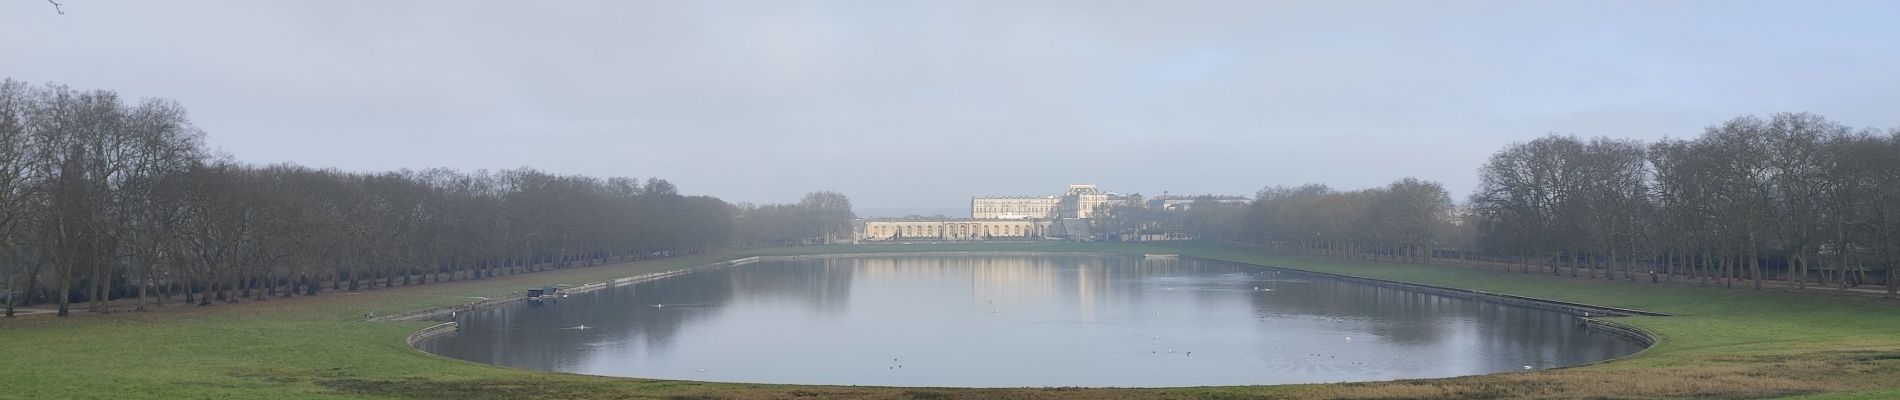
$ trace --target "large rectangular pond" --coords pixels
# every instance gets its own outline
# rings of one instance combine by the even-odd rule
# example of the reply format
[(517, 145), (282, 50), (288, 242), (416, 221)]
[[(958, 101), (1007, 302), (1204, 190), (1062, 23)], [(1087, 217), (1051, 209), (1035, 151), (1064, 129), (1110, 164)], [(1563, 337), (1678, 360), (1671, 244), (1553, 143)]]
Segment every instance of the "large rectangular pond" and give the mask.
[(1581, 327), (1573, 316), (1552, 311), (1358, 284), (1289, 271), (1208, 261), (1069, 256), (877, 256), (760, 263), (708, 270), (541, 303), (522, 303), (458, 314), (459, 333), (420, 343), (423, 350), (445, 356), (505, 366), (598, 375), (735, 382), (952, 387), (1093, 386), (1148, 387), (1306, 383), (1443, 377), (1538, 369), (1592, 362), (1637, 352), (1642, 346), (1622, 337)]

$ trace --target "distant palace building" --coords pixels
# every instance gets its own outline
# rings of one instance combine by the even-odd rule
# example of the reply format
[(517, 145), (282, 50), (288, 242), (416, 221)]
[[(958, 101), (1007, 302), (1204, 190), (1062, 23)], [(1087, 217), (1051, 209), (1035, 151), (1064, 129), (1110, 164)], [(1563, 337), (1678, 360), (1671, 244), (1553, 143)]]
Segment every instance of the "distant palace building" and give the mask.
[[(854, 226), (855, 242), (1027, 240), (1058, 239), (1081, 240), (1097, 240), (1098, 235), (1092, 222), (1100, 211), (1113, 207), (1130, 205), (1130, 199), (1140, 196), (1125, 196), (1103, 191), (1093, 184), (1071, 184), (1064, 194), (1056, 196), (978, 196), (971, 199), (971, 218), (922, 217), (859, 219)], [(1217, 204), (1247, 204), (1251, 200), (1241, 196), (1172, 196), (1164, 194), (1139, 205), (1146, 208), (1169, 211), (1184, 211), (1192, 207), (1196, 200), (1211, 201)]]
[(859, 220), (855, 227), (855, 236), (859, 242), (898, 241), (967, 241), (988, 240), (1091, 239), (1089, 219), (1100, 209), (1125, 198), (1102, 190), (1091, 184), (1072, 184), (1064, 194), (1059, 196), (978, 196), (971, 199), (971, 218), (887, 218)]
[(1026, 196), (988, 196), (972, 198), (971, 207), (971, 219), (986, 220), (1043, 219), (1055, 219), (1061, 198), (1057, 196), (1034, 197)]
[(1121, 196), (1104, 192), (1092, 184), (1070, 184), (1065, 195), (1036, 197), (1030, 196), (985, 196), (972, 198), (971, 207), (972, 219), (982, 220), (1005, 219), (1052, 219), (1075, 218), (1086, 219), (1091, 217), (1097, 208), (1108, 204), (1112, 201), (1121, 199)]
[(924, 218), (920, 219), (876, 219), (860, 220), (855, 228), (857, 240), (864, 242), (913, 240), (924, 241), (1028, 240), (1054, 237), (1055, 219), (1021, 219), (997, 220)]

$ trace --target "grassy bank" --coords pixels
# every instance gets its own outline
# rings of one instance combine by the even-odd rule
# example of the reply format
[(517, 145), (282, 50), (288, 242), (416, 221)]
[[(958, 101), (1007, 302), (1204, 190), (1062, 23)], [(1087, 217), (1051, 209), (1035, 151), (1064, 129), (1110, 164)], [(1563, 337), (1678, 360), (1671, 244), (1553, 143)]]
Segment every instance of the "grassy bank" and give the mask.
[[(773, 249), (583, 268), (395, 289), (208, 307), (179, 307), (151, 313), (85, 314), (66, 319), (39, 317), (0, 321), (0, 398), (427, 398), (431, 399), (646, 398), (1393, 398), (1446, 397), (1650, 398), (1811, 396), (1818, 398), (1900, 398), (1900, 304), (1873, 298), (1678, 286), (1662, 291), (1645, 283), (1622, 283), (1444, 267), (1266, 255), (1253, 250), (1207, 245), (990, 244), (849, 246)], [(1122, 253), (1162, 252), (1672, 313), (1677, 317), (1631, 317), (1618, 320), (1654, 332), (1663, 339), (1655, 348), (1619, 361), (1578, 368), (1460, 378), (1352, 384), (1149, 389), (931, 389), (733, 384), (592, 377), (508, 369), (431, 356), (407, 348), (403, 337), (429, 323), (359, 321), (366, 312), (388, 313), (466, 302), (478, 297), (517, 295), (521, 288), (547, 284), (592, 282), (754, 255), (916, 251), (1045, 251)]]

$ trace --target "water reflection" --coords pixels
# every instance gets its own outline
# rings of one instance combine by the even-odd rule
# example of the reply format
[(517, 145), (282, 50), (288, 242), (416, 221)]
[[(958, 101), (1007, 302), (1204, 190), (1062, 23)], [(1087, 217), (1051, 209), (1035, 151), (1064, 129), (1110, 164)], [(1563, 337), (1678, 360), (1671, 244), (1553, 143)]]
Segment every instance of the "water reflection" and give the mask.
[(1631, 353), (1640, 347), (1615, 337), (1577, 327), (1573, 317), (1552, 312), (1349, 283), (1299, 273), (1204, 261), (1052, 256), (896, 257), (820, 259), (708, 270), (617, 289), (578, 295), (545, 305), (522, 304), (461, 314), (459, 334), (424, 344), (424, 350), (452, 357), (507, 366), (601, 375), (748, 382), (918, 386), (1180, 386), (1328, 382), (1455, 376), (1579, 364)]

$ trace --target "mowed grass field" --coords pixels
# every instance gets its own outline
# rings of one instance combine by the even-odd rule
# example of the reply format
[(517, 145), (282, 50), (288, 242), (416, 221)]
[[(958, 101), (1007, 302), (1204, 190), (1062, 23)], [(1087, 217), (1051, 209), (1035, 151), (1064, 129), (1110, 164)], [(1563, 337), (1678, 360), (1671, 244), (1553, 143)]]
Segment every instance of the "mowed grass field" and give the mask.
[[(519, 399), (1062, 398), (1276, 399), (1281, 398), (1757, 398), (1900, 399), (1900, 302), (1870, 297), (1673, 285), (1617, 282), (1449, 267), (1263, 254), (1257, 250), (1208, 244), (1050, 244), (874, 245), (779, 248), (597, 266), (412, 287), (200, 307), (175, 305), (148, 313), (83, 314), (63, 319), (39, 316), (0, 320), (0, 399), (331, 399), (350, 398)], [(1647, 351), (1611, 362), (1566, 369), (1441, 379), (1336, 384), (1145, 389), (1050, 388), (985, 389), (853, 387), (739, 384), (596, 377), (503, 368), (427, 355), (406, 346), (405, 336), (432, 323), (362, 321), (368, 311), (384, 314), (469, 302), (479, 297), (517, 296), (524, 287), (592, 282), (757, 255), (926, 251), (1039, 251), (1120, 254), (1167, 253), (1671, 313), (1678, 316), (1617, 318), (1658, 335), (1662, 342)]]

